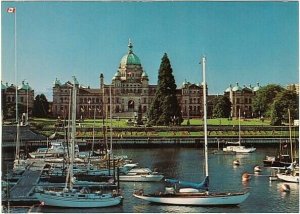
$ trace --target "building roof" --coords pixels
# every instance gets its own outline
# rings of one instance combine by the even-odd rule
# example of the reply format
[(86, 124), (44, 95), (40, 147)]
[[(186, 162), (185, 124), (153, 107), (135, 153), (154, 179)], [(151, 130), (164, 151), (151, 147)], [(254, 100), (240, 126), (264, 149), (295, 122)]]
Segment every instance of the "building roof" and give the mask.
[(253, 86), (253, 91), (255, 92), (259, 90), (261, 87), (258, 82), (257, 84), (254, 88)]
[(31, 91), (32, 89), (29, 85), (27, 81), (26, 85), (24, 81), (22, 81), (22, 84), (17, 88), (20, 90), (27, 90)]
[(2, 80), (1, 83), (1, 90), (3, 90), (7, 89), (7, 86), (3, 84)]
[(242, 86), (241, 88), (238, 83), (235, 84), (237, 85), (233, 87), (232, 90), (232, 91), (236, 92), (234, 91), (241, 91), (242, 90)]
[(132, 43), (129, 41), (128, 47), (129, 47), (128, 53), (122, 57), (120, 64), (122, 68), (122, 66), (131, 65), (141, 65), (141, 64), (140, 60), (138, 56), (134, 54), (132, 49), (133, 47)]

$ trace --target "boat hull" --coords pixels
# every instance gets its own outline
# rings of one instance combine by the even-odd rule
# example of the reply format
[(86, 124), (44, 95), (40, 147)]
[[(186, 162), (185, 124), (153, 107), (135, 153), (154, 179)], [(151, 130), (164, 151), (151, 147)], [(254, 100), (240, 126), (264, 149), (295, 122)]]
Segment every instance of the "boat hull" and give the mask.
[(157, 203), (165, 204), (182, 205), (208, 206), (227, 205), (237, 205), (241, 203), (247, 199), (250, 194), (249, 192), (245, 192), (247, 193), (239, 194), (208, 194), (204, 193), (186, 194), (182, 194), (178, 193), (174, 194), (152, 195), (147, 195), (133, 194), (135, 198), (136, 197), (150, 202)]
[(256, 148), (246, 148), (243, 146), (228, 146), (225, 148), (223, 148), (223, 151), (226, 152), (233, 152), (231, 151), (238, 153), (251, 153), (256, 151)]
[(278, 179), (288, 182), (297, 183), (299, 183), (299, 176), (288, 175), (282, 174), (277, 174)]
[(121, 175), (120, 177), (119, 175), (119, 180), (122, 181), (141, 182), (157, 182), (162, 180), (164, 176), (162, 175)]
[(122, 199), (122, 197), (120, 196), (112, 197), (94, 198), (84, 198), (61, 196), (47, 194), (41, 193), (36, 193), (35, 195), (40, 202), (44, 203), (44, 205), (51, 206), (60, 207), (81, 208), (91, 208), (104, 207), (115, 206), (121, 203)]

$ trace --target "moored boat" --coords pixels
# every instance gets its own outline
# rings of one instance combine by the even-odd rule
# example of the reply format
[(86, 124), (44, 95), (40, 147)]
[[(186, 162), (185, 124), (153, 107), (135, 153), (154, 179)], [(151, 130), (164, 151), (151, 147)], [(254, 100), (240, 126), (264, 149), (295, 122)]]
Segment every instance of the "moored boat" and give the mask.
[(50, 206), (63, 207), (90, 208), (95, 207), (103, 207), (114, 206), (120, 204), (122, 200), (122, 196), (118, 193), (118, 189), (111, 192), (92, 192), (85, 188), (81, 189), (74, 189), (72, 180), (74, 176), (73, 173), (73, 165), (75, 149), (75, 144), (76, 122), (76, 93), (77, 89), (76, 83), (77, 81), (74, 76), (73, 88), (72, 93), (72, 120), (71, 124), (72, 126), (70, 146), (70, 163), (68, 167), (68, 172), (66, 178), (65, 186), (62, 190), (56, 191), (52, 190), (38, 189), (35, 194), (38, 200), (46, 205)]
[(173, 188), (173, 189), (168, 188), (165, 192), (161, 192), (152, 194), (146, 194), (141, 190), (135, 191), (133, 195), (134, 197), (151, 202), (164, 204), (183, 205), (211, 206), (219, 205), (237, 205), (241, 203), (247, 199), (250, 194), (248, 191), (244, 192), (235, 192), (237, 193), (228, 192), (224, 193), (212, 192), (209, 191), (209, 184), (208, 161), (208, 154), (207, 131), (207, 111), (206, 92), (205, 69), (205, 62), (206, 60), (204, 56), (202, 59), (203, 73), (203, 89), (204, 119), (204, 140), (205, 144), (204, 148), (205, 152), (205, 178), (202, 183), (186, 182), (182, 182), (175, 180), (171, 180), (178, 184), (182, 183), (185, 185), (181, 188), (177, 189)]

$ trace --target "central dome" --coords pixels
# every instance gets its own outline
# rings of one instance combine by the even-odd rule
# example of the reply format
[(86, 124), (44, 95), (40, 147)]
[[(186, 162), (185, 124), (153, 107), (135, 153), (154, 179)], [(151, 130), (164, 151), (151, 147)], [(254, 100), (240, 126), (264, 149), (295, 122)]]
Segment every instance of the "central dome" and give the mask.
[(129, 46), (128, 44), (129, 50), (127, 55), (126, 53), (126, 55), (122, 57), (121, 62), (120, 61), (121, 66), (132, 65), (141, 65), (141, 63), (139, 57), (133, 53), (132, 49), (133, 47), (131, 42), (129, 40)]

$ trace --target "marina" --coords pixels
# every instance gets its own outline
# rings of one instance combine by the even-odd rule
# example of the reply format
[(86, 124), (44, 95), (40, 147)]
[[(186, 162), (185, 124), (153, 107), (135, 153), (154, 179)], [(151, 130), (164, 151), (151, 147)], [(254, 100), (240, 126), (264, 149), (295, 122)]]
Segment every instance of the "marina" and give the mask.
[[(156, 192), (163, 191), (166, 184), (163, 180), (160, 182), (120, 182), (120, 188), (124, 199), (122, 205), (114, 207), (97, 209), (93, 208), (80, 210), (80, 212), (172, 212), (245, 212), (249, 213), (264, 212), (276, 212), (295, 213), (299, 212), (299, 184), (295, 183), (288, 183), (291, 189), (289, 193), (281, 192), (280, 188), (282, 184), (287, 184), (286, 182), (278, 181), (269, 181), (269, 176), (273, 170), (269, 167), (262, 167), (262, 171), (258, 173), (254, 173), (254, 167), (258, 165), (263, 166), (263, 160), (265, 156), (276, 152), (275, 148), (257, 148), (257, 152), (249, 154), (227, 155), (216, 155), (210, 154), (210, 165), (209, 170), (212, 175), (211, 188), (214, 190), (228, 190), (232, 191), (242, 189), (246, 189), (250, 191), (250, 196), (246, 201), (238, 206), (230, 207), (205, 207), (157, 205), (146, 202), (142, 202), (132, 196), (133, 192), (143, 188), (145, 193)], [(115, 155), (123, 155), (125, 154), (133, 160), (138, 161), (140, 166), (147, 166), (160, 172), (167, 178), (173, 178), (175, 177), (179, 179), (200, 182), (202, 177), (204, 154), (202, 148), (172, 148), (140, 149), (137, 148), (133, 149), (116, 149)], [(31, 211), (42, 212), (66, 212), (67, 209), (44, 206), (37, 206)], [(249, 182), (242, 182), (241, 176), (245, 171), (252, 175)], [(240, 166), (234, 166), (232, 163), (237, 158), (240, 162)], [(68, 208), (67, 212), (78, 212), (76, 209)], [(195, 165), (195, 160), (200, 160), (200, 165)], [(208, 149), (211, 154), (214, 149)]]

